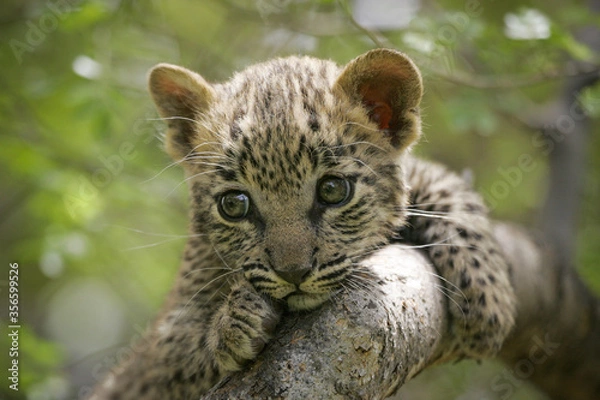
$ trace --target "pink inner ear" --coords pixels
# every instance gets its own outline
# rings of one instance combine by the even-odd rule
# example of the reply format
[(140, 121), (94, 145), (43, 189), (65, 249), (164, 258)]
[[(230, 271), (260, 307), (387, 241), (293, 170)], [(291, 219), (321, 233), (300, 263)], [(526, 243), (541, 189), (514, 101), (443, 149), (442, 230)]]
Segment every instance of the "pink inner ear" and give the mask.
[(169, 78), (165, 76), (159, 76), (156, 82), (156, 86), (159, 92), (170, 97), (175, 97), (180, 100), (190, 96), (190, 91), (188, 90), (175, 80)]
[(174, 82), (170, 80), (163, 80), (160, 84), (162, 91), (171, 95), (177, 96), (181, 96), (183, 95), (183, 91), (181, 87)]
[(390, 122), (392, 118), (392, 112), (391, 108), (388, 104), (381, 102), (376, 102), (372, 104), (367, 104), (370, 110), (369, 113), (370, 118), (376, 123), (378, 124), (380, 130), (390, 130)]
[(373, 122), (377, 123), (380, 130), (389, 130), (391, 121), (393, 116), (391, 107), (388, 101), (385, 100), (388, 98), (386, 91), (379, 87), (366, 84), (368, 85), (363, 86), (361, 90), (362, 101), (369, 111), (369, 116)]

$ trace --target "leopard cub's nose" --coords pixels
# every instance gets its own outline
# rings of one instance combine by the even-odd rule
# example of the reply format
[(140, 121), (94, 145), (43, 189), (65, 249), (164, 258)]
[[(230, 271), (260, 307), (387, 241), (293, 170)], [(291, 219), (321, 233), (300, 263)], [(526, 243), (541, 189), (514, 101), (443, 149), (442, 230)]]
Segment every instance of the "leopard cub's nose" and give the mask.
[(297, 264), (288, 265), (285, 269), (279, 269), (275, 268), (275, 272), (282, 278), (288, 282), (298, 285), (302, 283), (311, 270), (310, 266), (307, 267), (302, 265)]

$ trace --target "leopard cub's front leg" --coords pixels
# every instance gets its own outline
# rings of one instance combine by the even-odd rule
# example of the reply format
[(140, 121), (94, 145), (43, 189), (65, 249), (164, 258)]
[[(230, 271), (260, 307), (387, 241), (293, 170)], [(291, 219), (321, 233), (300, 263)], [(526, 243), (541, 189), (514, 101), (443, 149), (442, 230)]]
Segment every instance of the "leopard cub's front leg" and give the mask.
[(247, 362), (255, 358), (270, 339), (280, 317), (280, 313), (272, 302), (259, 293), (247, 282), (240, 282), (233, 285), (226, 299), (213, 316), (209, 327), (208, 342), (208, 347), (213, 354), (218, 367), (223, 373), (237, 371)]
[(479, 358), (495, 356), (512, 330), (516, 313), (516, 308), (512, 285), (510, 281), (511, 268), (493, 234), (492, 226), (481, 198), (458, 176), (438, 165), (418, 160), (409, 160), (406, 165), (407, 176), (412, 189), (408, 224), (402, 234), (411, 241), (424, 247), (442, 280), (448, 300), (451, 334), (454, 342), (448, 353), (442, 356)]

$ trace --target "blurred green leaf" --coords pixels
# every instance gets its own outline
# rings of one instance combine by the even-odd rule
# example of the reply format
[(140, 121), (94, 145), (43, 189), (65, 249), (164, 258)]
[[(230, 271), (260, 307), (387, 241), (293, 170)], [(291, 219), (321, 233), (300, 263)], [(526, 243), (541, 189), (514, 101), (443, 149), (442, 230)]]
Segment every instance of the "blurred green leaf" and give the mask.
[(584, 111), (588, 116), (592, 118), (596, 118), (600, 117), (600, 83), (596, 83), (595, 85), (589, 86), (584, 89), (580, 95), (579, 100)]
[(64, 14), (65, 20), (62, 26), (66, 32), (76, 32), (88, 29), (92, 26), (109, 17), (111, 15), (107, 2), (97, 1), (86, 1), (73, 6), (72, 8), (66, 9)]
[(576, 60), (585, 61), (592, 61), (594, 60), (599, 61), (600, 57), (586, 45), (576, 40), (571, 33), (565, 31), (557, 27), (553, 27), (551, 39), (551, 42), (559, 48), (565, 51)]

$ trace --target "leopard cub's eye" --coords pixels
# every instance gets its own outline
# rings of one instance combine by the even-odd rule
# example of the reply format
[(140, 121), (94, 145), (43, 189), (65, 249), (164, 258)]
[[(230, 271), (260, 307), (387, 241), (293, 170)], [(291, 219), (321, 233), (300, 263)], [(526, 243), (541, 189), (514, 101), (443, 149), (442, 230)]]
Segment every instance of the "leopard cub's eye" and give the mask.
[(325, 176), (317, 183), (317, 197), (319, 202), (325, 205), (334, 205), (338, 206), (347, 203), (350, 199), (352, 195), (352, 188), (351, 184), (348, 180), (341, 177), (333, 176)]
[(250, 208), (250, 199), (248, 195), (239, 191), (230, 191), (223, 194), (220, 198), (218, 204), (218, 208), (221, 215), (224, 218), (231, 221), (237, 221), (246, 217)]

